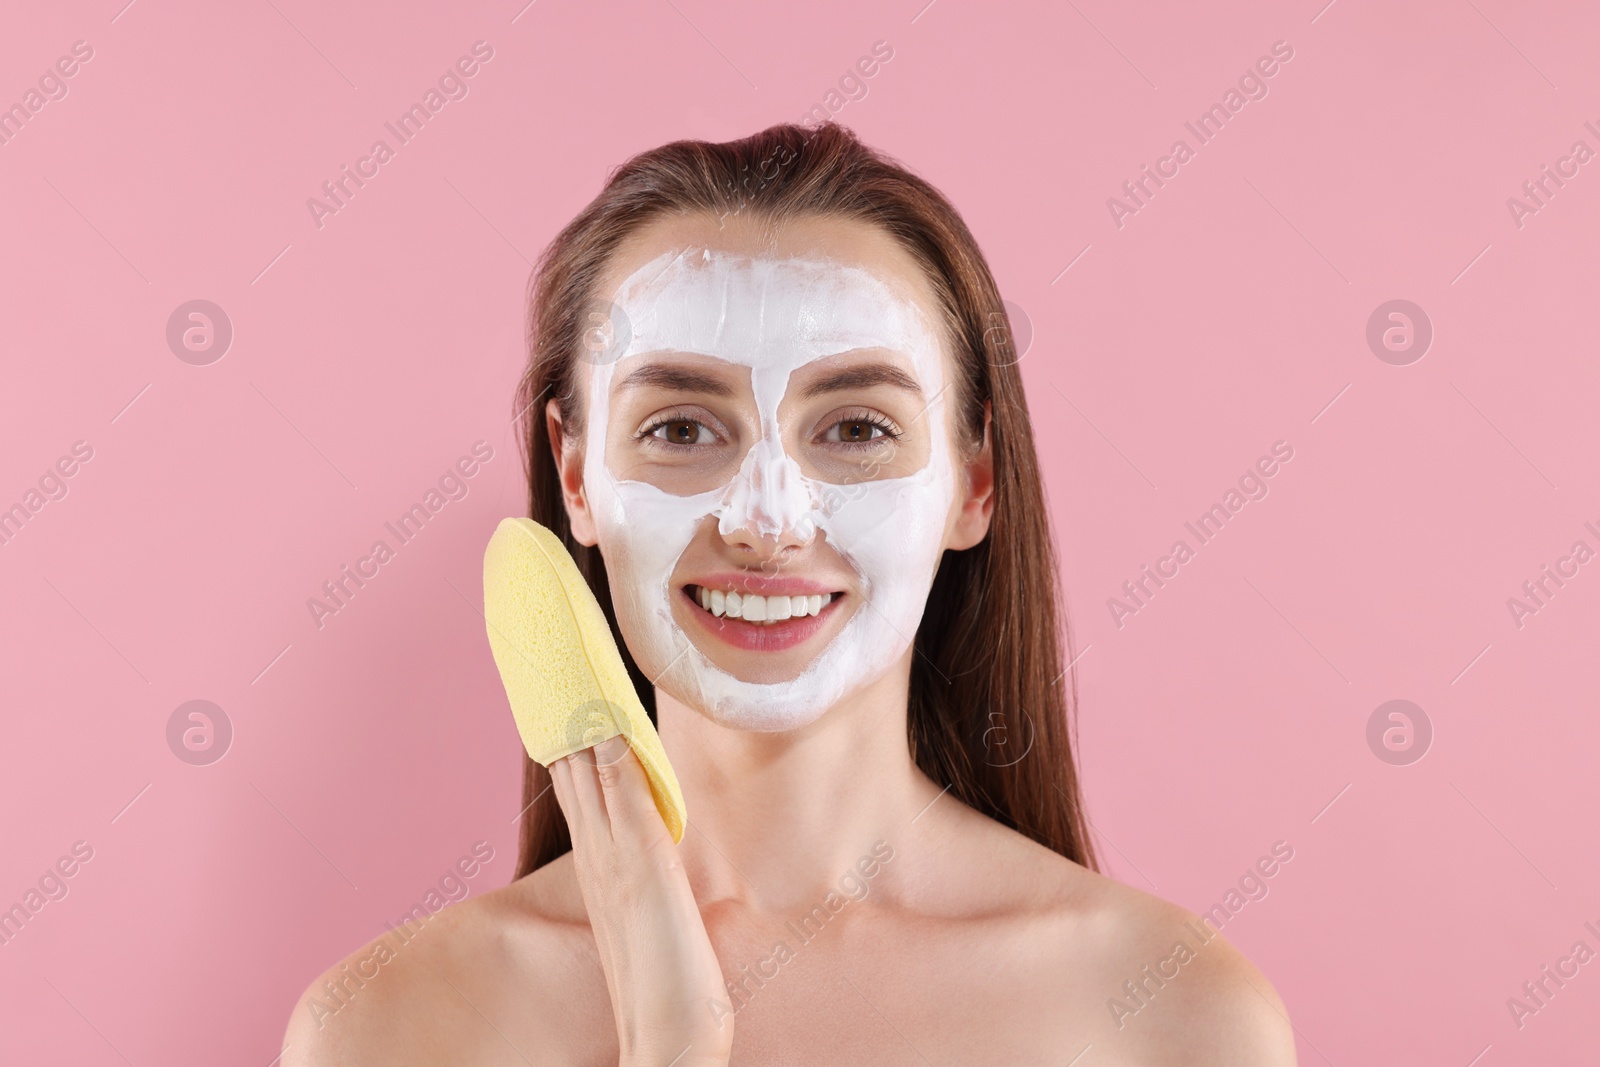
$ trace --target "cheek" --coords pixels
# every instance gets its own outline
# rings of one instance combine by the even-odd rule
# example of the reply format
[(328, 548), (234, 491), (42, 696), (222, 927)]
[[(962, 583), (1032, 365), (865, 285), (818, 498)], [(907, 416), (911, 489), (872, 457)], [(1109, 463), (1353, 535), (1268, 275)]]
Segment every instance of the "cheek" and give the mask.
[(896, 611), (884, 613), (903, 618), (913, 609), (918, 613), (942, 551), (952, 496), (948, 474), (938, 462), (915, 475), (887, 482), (863, 483), (841, 489), (842, 501), (825, 525), (828, 538), (862, 575), (876, 606), (886, 606), (879, 598), (892, 599)]
[(685, 497), (673, 496), (646, 482), (619, 482), (602, 470), (591, 469), (592, 501), (599, 541), (610, 583), (613, 605), (630, 650), (642, 669), (660, 671), (674, 654), (676, 625), (671, 616), (672, 592), (670, 580), (678, 561), (715, 505), (715, 493)]
[(666, 579), (675, 560), (664, 561), (656, 550), (658, 546), (635, 523), (618, 526), (603, 525), (599, 532), (599, 545), (608, 578), (612, 605), (623, 641), (639, 667), (653, 677), (665, 664), (660, 652), (670, 642), (670, 631), (663, 626), (670, 621), (670, 613), (663, 614)]

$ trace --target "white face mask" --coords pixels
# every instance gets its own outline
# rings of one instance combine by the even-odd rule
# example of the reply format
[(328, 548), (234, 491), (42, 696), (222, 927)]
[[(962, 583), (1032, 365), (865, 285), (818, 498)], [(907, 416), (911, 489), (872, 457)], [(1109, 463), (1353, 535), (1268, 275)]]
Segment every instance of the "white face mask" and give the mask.
[[(626, 278), (613, 298), (631, 333), (614, 358), (592, 368), (584, 477), (619, 613), (632, 607), (636, 660), (659, 687), (723, 725), (772, 732), (801, 727), (882, 674), (903, 654), (917, 631), (941, 552), (955, 482), (942, 398), (946, 379), (937, 331), (919, 309), (865, 269), (825, 260), (773, 259), (697, 249), (664, 253)], [(765, 683), (740, 680), (707, 659), (673, 618), (673, 570), (707, 516), (715, 516), (722, 535), (744, 528), (765, 536), (788, 532), (805, 541), (818, 532), (856, 573), (863, 600), (829, 644), (792, 680)], [(728, 483), (709, 491), (678, 497), (647, 481), (618, 479), (604, 462), (612, 380), (642, 354), (667, 351), (698, 354), (749, 367), (761, 433)], [(808, 478), (784, 447), (777, 416), (792, 372), (810, 362), (860, 348), (890, 348), (909, 355), (929, 405), (923, 414), (931, 444), (927, 463), (910, 475), (836, 485)]]

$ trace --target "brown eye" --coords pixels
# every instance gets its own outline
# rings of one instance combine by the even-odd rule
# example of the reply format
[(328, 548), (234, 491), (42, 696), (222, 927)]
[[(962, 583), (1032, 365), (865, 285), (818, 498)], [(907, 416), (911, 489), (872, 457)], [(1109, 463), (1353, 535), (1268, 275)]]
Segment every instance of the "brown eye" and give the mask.
[(675, 419), (665, 421), (652, 428), (651, 435), (674, 445), (692, 445), (709, 443), (710, 433), (702, 424), (693, 420)]
[(826, 433), (824, 439), (830, 442), (857, 445), (882, 441), (893, 436), (886, 427), (870, 419), (855, 418), (842, 420), (834, 424)]

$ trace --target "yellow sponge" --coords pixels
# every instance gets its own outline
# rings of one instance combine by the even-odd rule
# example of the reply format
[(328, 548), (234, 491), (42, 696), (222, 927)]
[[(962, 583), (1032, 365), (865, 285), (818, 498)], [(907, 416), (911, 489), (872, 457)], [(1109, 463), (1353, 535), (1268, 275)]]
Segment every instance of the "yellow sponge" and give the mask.
[(486, 549), (484, 564), (484, 607), (489, 641), (524, 745), (530, 757), (544, 766), (621, 733), (637, 755), (650, 781), (654, 802), (675, 842), (681, 841), (686, 823), (686, 811), (679, 784), (658, 735), (639, 700), (601, 608), (564, 545), (552, 531), (528, 518), (506, 518), (499, 524)]

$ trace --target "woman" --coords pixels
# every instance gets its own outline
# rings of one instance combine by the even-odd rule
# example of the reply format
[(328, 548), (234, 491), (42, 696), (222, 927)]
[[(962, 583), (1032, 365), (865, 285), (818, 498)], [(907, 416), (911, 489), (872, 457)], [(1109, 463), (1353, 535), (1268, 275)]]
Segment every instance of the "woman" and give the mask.
[(446, 910), (360, 982), (338, 966), (310, 987), (291, 1020), (283, 1063), (583, 1063), (690, 1067), (727, 1063), (1294, 1064), (1293, 1034), (1275, 991), (1239, 953), (1191, 913), (1096, 874), (1069, 744), (1067, 649), (1052, 543), (1022, 387), (999, 293), (971, 233), (939, 192), (831, 123), (812, 129), (784, 124), (731, 143), (676, 142), (630, 160), (545, 252), (531, 290), (529, 367), (517, 400), (526, 417), (531, 515), (565, 540), (607, 614), (682, 786), (690, 821), (682, 844), (672, 844), (638, 761), (620, 737), (544, 767), (526, 760), (518, 877), (505, 888)]

